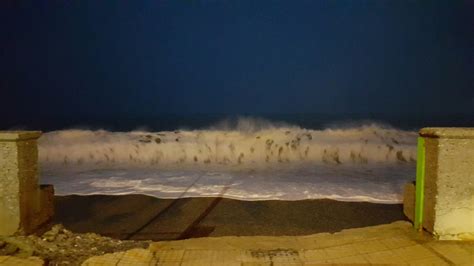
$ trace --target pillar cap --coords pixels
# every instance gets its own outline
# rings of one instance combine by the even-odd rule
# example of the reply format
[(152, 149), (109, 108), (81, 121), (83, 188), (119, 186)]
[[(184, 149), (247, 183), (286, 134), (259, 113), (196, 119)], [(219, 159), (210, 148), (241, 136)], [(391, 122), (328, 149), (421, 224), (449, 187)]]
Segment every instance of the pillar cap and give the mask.
[(0, 141), (13, 141), (24, 140), (37, 139), (41, 136), (42, 132), (40, 131), (0, 131)]
[(424, 137), (435, 138), (449, 138), (470, 139), (474, 139), (474, 127), (429, 127), (425, 128), (422, 128), (419, 132), (420, 136)]

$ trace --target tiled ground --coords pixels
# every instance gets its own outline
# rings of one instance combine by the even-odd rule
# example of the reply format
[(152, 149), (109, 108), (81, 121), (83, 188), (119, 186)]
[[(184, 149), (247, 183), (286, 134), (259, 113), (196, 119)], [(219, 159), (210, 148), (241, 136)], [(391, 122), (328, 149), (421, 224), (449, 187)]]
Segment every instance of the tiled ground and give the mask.
[(414, 231), (410, 223), (406, 222), (396, 222), (391, 224), (364, 228), (347, 230), (334, 234), (318, 234), (309, 236), (291, 237), (234, 237), (202, 238), (179, 241), (159, 242), (154, 243), (147, 249), (139, 249), (90, 258), (82, 265), (247, 265), (309, 265), (332, 264), (386, 264), (409, 265), (474, 265), (474, 242), (435, 241), (428, 235)]
[(9, 256), (0, 256), (0, 265), (7, 266), (40, 266), (44, 265), (44, 261), (39, 258), (35, 257), (24, 258), (20, 258)]
[[(235, 237), (201, 238), (178, 241), (155, 242), (147, 249), (135, 249), (124, 252), (113, 253), (90, 258), (82, 264), (86, 266), (117, 265), (220, 265), (239, 266), (262, 265), (289, 265), (353, 264), (378, 265), (382, 264), (407, 265), (474, 265), (474, 242), (436, 241), (426, 234), (413, 231), (410, 222), (396, 222), (392, 224), (348, 230), (333, 234), (326, 233), (307, 236), (277, 237)], [(24, 259), (0, 256), (0, 265), (42, 265), (43, 261), (34, 257)]]

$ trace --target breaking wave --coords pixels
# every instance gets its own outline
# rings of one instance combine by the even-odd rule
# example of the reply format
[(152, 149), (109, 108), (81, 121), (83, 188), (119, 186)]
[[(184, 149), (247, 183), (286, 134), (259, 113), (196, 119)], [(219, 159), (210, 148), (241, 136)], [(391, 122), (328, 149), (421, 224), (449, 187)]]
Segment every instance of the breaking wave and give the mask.
[(64, 130), (45, 133), (39, 140), (39, 159), (42, 164), (51, 165), (111, 166), (115, 165), (126, 166), (143, 166), (160, 168), (175, 165), (187, 165), (195, 167), (252, 165), (256, 167), (264, 167), (276, 164), (288, 164), (306, 162), (314, 164), (337, 165), (380, 163), (407, 163), (414, 162), (416, 157), (416, 133), (373, 124), (369, 124), (352, 127), (329, 128), (322, 130), (305, 129), (281, 123), (277, 124), (264, 120), (240, 119), (234, 123), (226, 121), (208, 129), (153, 132), (140, 131), (124, 132), (111, 132), (103, 130)]
[(414, 179), (417, 133), (372, 123), (357, 125), (335, 125), (324, 130), (307, 129), (282, 123), (273, 123), (266, 120), (252, 119), (224, 120), (207, 129), (152, 132), (141, 130), (130, 132), (111, 132), (103, 130), (64, 130), (45, 133), (39, 140), (39, 156), (41, 168), (41, 178), (43, 182), (54, 184), (56, 193), (60, 195), (77, 194), (83, 195), (98, 194), (118, 195), (125, 194), (144, 194), (160, 198), (204, 197), (217, 196), (242, 200), (293, 200), (326, 198), (347, 201), (366, 201), (382, 203), (401, 203), (403, 185)]

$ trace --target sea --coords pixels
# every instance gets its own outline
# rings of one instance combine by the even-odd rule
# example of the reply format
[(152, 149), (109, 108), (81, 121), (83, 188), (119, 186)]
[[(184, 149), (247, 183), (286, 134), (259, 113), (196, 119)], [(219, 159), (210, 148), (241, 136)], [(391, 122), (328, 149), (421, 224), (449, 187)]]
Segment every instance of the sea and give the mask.
[(54, 185), (56, 195), (110, 195), (143, 194), (159, 198), (220, 197), (249, 201), (266, 200), (286, 200), (331, 199), (342, 201), (361, 201), (392, 204), (401, 202), (404, 184), (415, 180), (417, 131), (427, 122), (423, 120), (381, 119), (367, 119), (363, 117), (336, 117), (329, 115), (291, 115), (257, 116), (194, 115), (190, 116), (170, 116), (153, 119), (109, 119), (107, 123), (82, 120), (83, 124), (56, 123), (55, 127), (47, 128), (39, 141), (40, 182)]

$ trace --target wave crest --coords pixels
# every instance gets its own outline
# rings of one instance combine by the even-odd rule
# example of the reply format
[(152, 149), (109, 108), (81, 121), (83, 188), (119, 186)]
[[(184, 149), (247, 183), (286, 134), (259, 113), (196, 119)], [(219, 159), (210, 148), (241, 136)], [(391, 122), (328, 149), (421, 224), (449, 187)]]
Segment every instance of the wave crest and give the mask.
[(266, 130), (283, 129), (301, 129), (297, 126), (291, 125), (287, 123), (283, 122), (276, 122), (261, 118), (247, 117), (238, 117), (235, 119), (230, 118), (222, 120), (218, 122), (214, 125), (209, 128), (209, 130), (228, 131), (236, 131), (244, 133), (254, 133), (260, 131)]
[(154, 166), (161, 167), (179, 164), (206, 167), (210, 165), (252, 165), (265, 167), (273, 164), (296, 163), (331, 164), (364, 164), (377, 162), (400, 163), (414, 162), (416, 157), (416, 133), (372, 124), (355, 127), (342, 127), (319, 130), (304, 129), (286, 124), (254, 119), (239, 119), (231, 123), (224, 122), (207, 130), (151, 132), (142, 131), (124, 132), (111, 132), (103, 130), (64, 130), (45, 133), (39, 141), (39, 161), (44, 164), (77, 165), (87, 165)]

